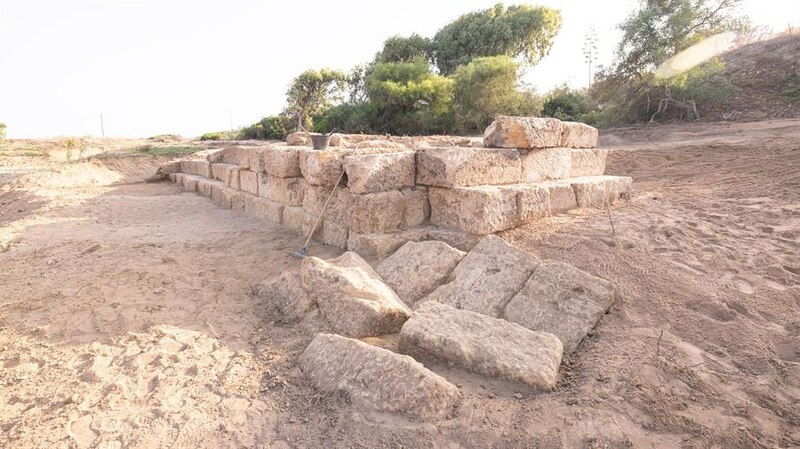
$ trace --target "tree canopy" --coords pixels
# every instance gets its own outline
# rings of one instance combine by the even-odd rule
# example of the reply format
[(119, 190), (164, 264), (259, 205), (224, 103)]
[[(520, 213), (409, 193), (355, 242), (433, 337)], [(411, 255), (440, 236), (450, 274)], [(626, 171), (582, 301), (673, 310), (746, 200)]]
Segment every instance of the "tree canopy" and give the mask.
[(383, 49), (375, 56), (375, 62), (380, 63), (413, 62), (421, 58), (423, 59), (430, 60), (432, 55), (432, 44), (430, 40), (415, 33), (408, 37), (394, 36), (389, 38), (384, 42)]
[(548, 53), (561, 26), (561, 16), (559, 11), (547, 7), (524, 5), (506, 7), (500, 3), (491, 8), (463, 15), (440, 30), (431, 41), (436, 65), (441, 74), (448, 75), (454, 72), (458, 66), (467, 64), (473, 59), (479, 57), (504, 55), (512, 57), (519, 57), (528, 64), (535, 64)]
[(294, 79), (287, 93), (287, 111), (296, 116), (298, 129), (302, 126), (309, 126), (311, 117), (330, 107), (337, 102), (342, 101), (348, 80), (348, 75), (340, 71), (325, 69), (316, 70), (310, 69), (302, 73)]

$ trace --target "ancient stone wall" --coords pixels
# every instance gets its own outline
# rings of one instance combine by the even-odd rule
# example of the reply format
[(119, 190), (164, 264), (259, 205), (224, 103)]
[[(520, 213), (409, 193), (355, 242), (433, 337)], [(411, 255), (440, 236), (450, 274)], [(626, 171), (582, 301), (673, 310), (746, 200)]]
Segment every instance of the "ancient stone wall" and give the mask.
[(162, 167), (172, 181), (191, 191), (207, 196), (219, 204), (287, 227), (305, 235), (311, 231), (333, 188), (337, 186), (314, 235), (314, 240), (354, 251), (366, 257), (385, 257), (407, 241), (440, 240), (462, 250), (469, 250), (484, 235), (516, 227), (544, 217), (579, 207), (603, 208), (630, 195), (631, 178), (604, 175), (607, 151), (596, 148), (597, 130), (584, 124), (537, 118), (499, 117), (487, 130), (481, 147), (475, 138), (436, 136), (418, 138), (402, 137), (340, 135), (335, 141), (337, 145), (321, 151), (311, 150), (302, 134), (290, 136), (289, 143), (229, 148)]

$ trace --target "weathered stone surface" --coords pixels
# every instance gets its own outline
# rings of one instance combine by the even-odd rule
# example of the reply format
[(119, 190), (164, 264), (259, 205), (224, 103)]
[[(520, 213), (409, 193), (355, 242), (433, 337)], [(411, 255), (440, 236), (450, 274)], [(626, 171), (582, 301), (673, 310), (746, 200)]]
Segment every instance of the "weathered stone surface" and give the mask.
[(236, 164), (220, 163), (211, 163), (212, 174), (214, 178), (223, 182), (226, 186), (238, 189), (239, 187), (239, 168)]
[(439, 287), (422, 301), (435, 301), (461, 309), (468, 310), (494, 317), (499, 317), (510, 299), (519, 291), (540, 263), (537, 257), (509, 244), (499, 237), (491, 235), (485, 237), (467, 254), (453, 271), (450, 278), (450, 282)]
[(246, 193), (232, 188), (226, 187), (229, 191), (229, 194), (231, 202), (231, 208), (239, 212), (244, 212), (245, 206), (245, 198), (250, 195)]
[(229, 188), (224, 186), (221, 182), (217, 181), (219, 183), (212, 185), (211, 199), (221, 207), (231, 209), (231, 200), (230, 196), (227, 191)]
[[(365, 140), (361, 142), (352, 142), (354, 143), (353, 147), (360, 150), (365, 149), (377, 149), (394, 150), (397, 152), (409, 151), (409, 147), (402, 142), (379, 139), (374, 139), (372, 140)], [(350, 143), (350, 139), (345, 139)]]
[(251, 153), (252, 148), (238, 147), (229, 147), (222, 150), (216, 155), (216, 162), (235, 164), (242, 170), (246, 170), (250, 169)]
[(555, 387), (563, 353), (562, 342), (551, 333), (533, 331), (505, 320), (459, 309), (432, 301), (428, 301), (420, 305), (404, 325), (400, 334), (400, 350), (420, 360), (431, 359), (444, 361), (486, 376), (521, 383), (540, 390), (549, 390)]
[(322, 243), (333, 246), (346, 249), (348, 243), (349, 231), (347, 227), (334, 221), (324, 220), (321, 224), (321, 233), (319, 239)]
[(405, 243), (411, 241), (418, 241), (427, 239), (428, 231), (424, 228), (411, 228), (413, 229), (370, 234), (361, 234), (352, 231), (349, 233), (347, 249), (364, 257), (372, 259), (382, 259), (393, 253)]
[(401, 355), (360, 341), (331, 334), (317, 334), (298, 360), (304, 373), (315, 387), (327, 393), (345, 394), (356, 407), (386, 412), (397, 412), (419, 418), (447, 417), (461, 398), (458, 388), (429, 370), (409, 356)]
[(394, 230), (399, 229), (403, 221), (404, 209), (404, 195), (398, 191), (390, 191), (367, 194), (350, 194), (347, 201), (347, 209), (348, 227), (355, 232), (365, 234)]
[[(316, 216), (307, 212), (301, 207), (291, 207), (287, 206), (283, 208), (282, 224), (286, 227), (304, 237), (305, 237), (310, 233), (316, 222)], [(319, 240), (322, 234), (320, 222), (320, 224), (315, 231), (313, 238)]]
[(483, 236), (452, 229), (443, 228), (435, 226), (428, 226), (426, 229), (426, 238), (430, 240), (436, 240), (444, 242), (453, 247), (462, 251), (470, 251), (479, 243)]
[(511, 184), (521, 182), (521, 164), (518, 151), (513, 149), (461, 148), (432, 148), (417, 151), (417, 173), (416, 180), (417, 184), (444, 187)]
[(287, 144), (291, 146), (310, 146), (310, 138), (306, 132), (296, 132), (288, 135), (286, 139)]
[(244, 199), (244, 212), (247, 214), (275, 224), (281, 224), (283, 215), (284, 206), (280, 204), (272, 202), (264, 198), (259, 197), (242, 192)]
[(256, 147), (252, 148), (248, 156), (249, 158), (249, 170), (258, 173), (265, 171), (265, 159), (268, 154), (272, 152), (272, 148), (263, 146), (261, 147)]
[(337, 333), (357, 338), (397, 332), (410, 314), (410, 310), (389, 287), (385, 285), (371, 266), (355, 253), (348, 252), (336, 258), (326, 261), (313, 257), (304, 257), (301, 270), (303, 286), (317, 304), (326, 320)]
[(280, 315), (282, 321), (289, 323), (293, 323), (302, 320), (306, 313), (315, 308), (316, 304), (311, 298), (302, 286), (301, 277), (300, 273), (296, 271), (283, 271), (280, 276), (263, 282), (256, 289), (256, 296), (266, 302), (275, 306)]
[(176, 183), (182, 186), (184, 190), (193, 192), (197, 192), (198, 188), (197, 184), (199, 179), (204, 179), (195, 175), (179, 174), (175, 175), (180, 177), (176, 182)]
[(181, 173), (168, 173), (167, 176), (168, 180), (173, 183), (177, 183), (181, 181), (182, 179), (183, 174)]
[[(340, 185), (333, 194), (330, 202), (325, 210), (324, 219), (337, 222), (343, 224), (347, 224), (347, 208), (349, 196), (349, 189)], [(308, 212), (316, 216), (321, 212), (333, 188), (331, 187), (307, 185), (303, 199), (303, 208)]]
[(560, 142), (560, 146), (570, 148), (594, 148), (597, 146), (598, 138), (598, 130), (591, 126), (578, 122), (562, 122), (562, 130)]
[(341, 175), (343, 169), (342, 164), (346, 156), (352, 154), (353, 150), (345, 149), (331, 149), (320, 151), (303, 149), (299, 151), (299, 161), (301, 173), (308, 183), (312, 185), (323, 186), (333, 186)]
[(373, 154), (346, 156), (342, 165), (347, 175), (347, 185), (352, 193), (363, 194), (402, 189), (415, 186), (415, 157), (414, 152), (407, 151), (396, 153)]
[(259, 195), (275, 202), (288, 206), (302, 206), (307, 183), (304, 178), (300, 177), (296, 178), (283, 178), (271, 176), (264, 173), (258, 173), (259, 186), (258, 189)]
[(583, 207), (604, 208), (608, 205), (612, 205), (621, 200), (626, 200), (630, 199), (632, 184), (632, 180), (630, 177), (608, 176), (594, 176), (575, 178), (569, 180), (574, 190), (578, 206)]
[(257, 173), (247, 170), (239, 170), (240, 187), (240, 191), (241, 190), (254, 195), (258, 195), (259, 191), (259, 183)]
[(181, 163), (181, 172), (188, 174), (196, 175), (201, 176), (207, 178), (212, 178), (211, 165), (208, 161), (204, 160), (182, 160)]
[(301, 176), (299, 161), (299, 150), (290, 148), (277, 148), (269, 152), (264, 152), (264, 169), (267, 174), (277, 177), (292, 178)]
[(416, 227), (428, 222), (430, 215), (430, 203), (427, 190), (423, 185), (419, 188), (403, 189), (401, 192), (403, 196), (403, 216), (401, 226), (404, 229)]
[(550, 216), (568, 211), (578, 207), (574, 191), (568, 179), (559, 181), (550, 181), (537, 183), (537, 185), (547, 189), (549, 196)]
[(423, 241), (421, 242), (408, 242), (376, 267), (376, 271), (388, 286), (392, 288), (395, 292), (406, 305), (412, 306), (421, 299), (429, 294), (437, 287), (447, 280), (451, 272), (466, 254), (466, 253), (439, 241)]
[(519, 185), (506, 186), (502, 187), (516, 191), (517, 219), (517, 224), (521, 225), (550, 215), (551, 211), (550, 198), (550, 194), (548, 189), (538, 185), (528, 184), (517, 184)]
[(479, 186), (475, 187), (441, 188), (432, 187), (428, 190), (431, 208), (431, 223), (442, 227), (451, 228), (475, 234), (487, 234), (514, 227), (519, 224), (517, 205), (517, 192), (512, 189), (504, 189), (497, 186)]
[(606, 280), (593, 276), (565, 263), (554, 261), (546, 261), (541, 263), (524, 287), (508, 304), (504, 312), (504, 318), (532, 330), (553, 333), (563, 342), (565, 354), (574, 351), (584, 337), (607, 311), (614, 301), (613, 286)]
[(200, 195), (205, 196), (210, 198), (212, 195), (214, 185), (221, 185), (222, 183), (218, 181), (209, 179), (204, 177), (198, 176), (196, 179), (196, 190)]
[(559, 120), (551, 118), (500, 116), (484, 131), (484, 146), (496, 148), (547, 148), (560, 146), (562, 130), (562, 124)]
[(571, 152), (571, 168), (569, 177), (600, 176), (604, 174), (607, 160), (608, 150), (602, 149), (573, 149)]
[(547, 149), (520, 150), (520, 156), (522, 164), (522, 174), (523, 182), (531, 183), (546, 180), (560, 179), (569, 177), (572, 164), (572, 150), (568, 148), (545, 148)]
[(171, 161), (160, 164), (157, 170), (157, 174), (163, 175), (167, 176), (171, 174), (180, 173), (181, 171), (181, 161)]

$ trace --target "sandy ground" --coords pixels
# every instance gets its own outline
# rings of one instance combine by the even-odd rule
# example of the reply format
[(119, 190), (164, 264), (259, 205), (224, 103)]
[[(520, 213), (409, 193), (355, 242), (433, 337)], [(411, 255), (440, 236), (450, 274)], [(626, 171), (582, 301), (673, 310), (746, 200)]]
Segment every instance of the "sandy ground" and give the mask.
[[(634, 175), (635, 196), (630, 204), (606, 212), (580, 211), (505, 233), (503, 237), (542, 257), (563, 260), (616, 283), (619, 301), (564, 367), (559, 388), (542, 395), (443, 366), (431, 367), (460, 386), (465, 398), (455, 418), (432, 422), (414, 422), (401, 417), (353, 410), (344, 398), (319, 395), (306, 383), (295, 361), (313, 335), (313, 329), (276, 324), (274, 312), (252, 294), (257, 283), (300, 264), (286, 253), (300, 247), (301, 240), (288, 232), (219, 207), (210, 201), (167, 184), (145, 184), (140, 181), (153, 172), (157, 158), (126, 158), (66, 164), (31, 158), (0, 158), (0, 172), (17, 179), (0, 190), (0, 448), (65, 447), (293, 447), (394, 448), (619, 447), (764, 448), (800, 446), (800, 120), (743, 124), (705, 124), (606, 131), (601, 140), (614, 149), (607, 173)], [(325, 258), (340, 251), (318, 245), (311, 252)]]

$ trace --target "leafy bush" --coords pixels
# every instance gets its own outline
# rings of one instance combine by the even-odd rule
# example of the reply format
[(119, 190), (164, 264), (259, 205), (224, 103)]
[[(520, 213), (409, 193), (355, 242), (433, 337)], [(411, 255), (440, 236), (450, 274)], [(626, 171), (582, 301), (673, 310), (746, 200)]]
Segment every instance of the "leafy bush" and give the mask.
[(386, 63), (413, 62), (419, 59), (432, 60), (432, 43), (429, 38), (425, 38), (415, 33), (408, 37), (396, 36), (390, 37), (384, 42), (383, 49), (375, 56), (375, 63)]
[(161, 135), (156, 135), (148, 138), (148, 140), (158, 142), (165, 143), (178, 142), (183, 140), (181, 136), (173, 134), (159, 134)]
[(348, 103), (335, 106), (327, 110), (318, 116), (314, 118), (315, 128), (314, 130), (318, 132), (328, 132), (336, 128), (339, 132), (352, 133), (373, 133), (376, 128), (378, 114), (377, 109), (373, 103), (368, 102), (358, 104)]
[(261, 120), (247, 127), (242, 128), (237, 135), (237, 139), (279, 140), (283, 140), (290, 132), (292, 126), (290, 117), (275, 115), (262, 118)]
[(565, 84), (555, 89), (548, 94), (544, 102), (542, 109), (542, 116), (556, 118), (566, 121), (573, 121), (590, 122), (590, 113), (593, 111), (588, 97), (585, 90), (571, 89)]
[(200, 136), (199, 140), (204, 141), (229, 140), (230, 140), (234, 137), (230, 131), (218, 131), (216, 132), (212, 132), (206, 133)]

